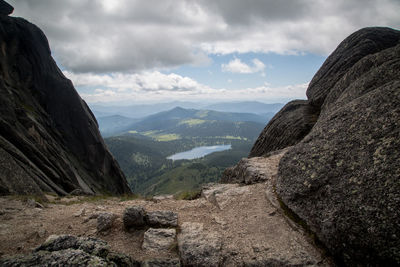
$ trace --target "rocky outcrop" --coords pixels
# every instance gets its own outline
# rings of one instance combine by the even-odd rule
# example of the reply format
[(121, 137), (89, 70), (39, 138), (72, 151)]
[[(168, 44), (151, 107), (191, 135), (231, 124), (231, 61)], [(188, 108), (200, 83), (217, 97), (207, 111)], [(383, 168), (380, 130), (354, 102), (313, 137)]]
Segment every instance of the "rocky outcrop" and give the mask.
[(269, 157), (259, 157), (243, 158), (236, 166), (228, 168), (223, 172), (221, 179), (221, 183), (233, 183), (252, 184), (256, 183), (265, 182), (273, 178), (276, 174), (278, 169), (278, 165), (280, 160), (283, 155), (287, 150), (287, 148), (269, 153)]
[(249, 157), (257, 157), (265, 155), (273, 151), (282, 149), (295, 144), (302, 140), (309, 132), (317, 120), (319, 113), (319, 108), (310, 105), (308, 101), (304, 100), (294, 100), (285, 105), (271, 120), (261, 133), (252, 148)]
[(106, 242), (98, 239), (90, 238), (78, 238), (74, 236), (66, 235), (57, 236), (53, 235), (48, 238), (45, 243), (36, 249), (32, 254), (7, 257), (0, 260), (1, 266), (140, 266), (140, 263), (134, 261), (129, 257), (125, 255), (112, 252)]
[[(333, 89), (336, 86), (337, 82), (343, 78), (345, 79), (349, 70), (364, 57), (377, 53), (393, 46), (397, 45), (400, 39), (399, 32), (390, 28), (374, 27), (362, 29), (352, 34), (344, 40), (326, 60), (315, 75), (310, 83), (306, 93), (311, 105), (321, 107), (326, 101), (328, 95), (333, 93), (339, 88)], [(364, 66), (364, 70), (368, 70), (370, 66)], [(328, 104), (333, 99), (329, 99)]]
[[(389, 28), (366, 28), (356, 32), (345, 39), (328, 58), (311, 82), (307, 91), (308, 100), (302, 103), (308, 108), (312, 107), (316, 116), (315, 123), (303, 137), (292, 137), (293, 145), (281, 159), (276, 184), (276, 192), (284, 205), (294, 212), (327, 248), (340, 265), (380, 265), (391, 266), (400, 265), (400, 208), (400, 153), (400, 32)], [(299, 131), (305, 124), (299, 123), (286, 127), (274, 126), (279, 118), (296, 118), (307, 122), (302, 108), (287, 110), (288, 104), (268, 125), (253, 148), (251, 155), (263, 155), (281, 146), (270, 144), (292, 135), (293, 131)]]
[[(400, 229), (399, 225), (400, 211), (400, 138), (400, 79), (385, 84), (345, 104), (340, 108), (325, 116), (314, 127), (313, 131), (300, 143), (288, 152), (281, 160), (277, 185), (277, 192), (288, 206), (305, 221), (338, 259), (350, 266), (357, 263), (392, 266), (400, 264)], [(400, 70), (400, 56), (397, 61), (397, 70)]]
[[(333, 53), (329, 56), (320, 69), (313, 78), (307, 90), (307, 100), (299, 100), (291, 101), (280, 110), (268, 124), (262, 132), (252, 148), (249, 157), (255, 157), (265, 155), (272, 151), (282, 149), (286, 147), (294, 145), (301, 141), (311, 130), (319, 118), (320, 112), (325, 112), (331, 104), (335, 102), (347, 87), (349, 80), (346, 78), (350, 69), (363, 58), (385, 50), (398, 44), (399, 40), (399, 35), (398, 31), (387, 28), (364, 28), (354, 33), (344, 40)], [(367, 71), (373, 63), (370, 61), (364, 65), (364, 71)]]
[(6, 3), (2, 1), (0, 5), (0, 38), (1, 42), (0, 59), (0, 194), (40, 194), (44, 192), (51, 192), (63, 195), (80, 188), (85, 194), (103, 193), (108, 192), (114, 194), (129, 193), (130, 191), (124, 176), (117, 163), (107, 149), (99, 132), (97, 122), (85, 102), (81, 99), (70, 81), (62, 73), (52, 58), (48, 42), (42, 31), (34, 25), (21, 18), (7, 17), (4, 12)]

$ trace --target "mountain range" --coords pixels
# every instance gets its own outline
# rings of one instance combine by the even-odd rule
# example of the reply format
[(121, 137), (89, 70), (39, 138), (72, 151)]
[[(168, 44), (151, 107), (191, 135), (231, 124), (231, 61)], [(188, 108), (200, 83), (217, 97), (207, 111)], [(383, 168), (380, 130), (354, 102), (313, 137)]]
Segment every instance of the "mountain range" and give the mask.
[(220, 102), (211, 104), (182, 101), (172, 101), (172, 102), (148, 104), (125, 105), (127, 106), (119, 105), (90, 104), (90, 107), (96, 118), (109, 116), (118, 115), (130, 118), (134, 118), (138, 119), (161, 112), (170, 110), (176, 107), (181, 107), (185, 109), (211, 110), (224, 112), (243, 113), (263, 114), (276, 113), (285, 104), (279, 103), (268, 104), (256, 101), (228, 102)]
[(247, 138), (252, 138), (255, 132), (260, 131), (265, 123), (269, 121), (274, 114), (270, 113), (263, 115), (244, 113), (221, 112), (210, 110), (185, 109), (181, 107), (176, 107), (172, 109), (148, 116), (142, 119), (134, 119), (117, 115), (102, 117), (97, 118), (102, 135), (106, 137), (116, 135), (120, 135), (125, 133), (138, 134), (161, 138), (180, 138), (180, 136), (192, 137), (199, 136), (203, 137), (208, 136), (241, 136)]

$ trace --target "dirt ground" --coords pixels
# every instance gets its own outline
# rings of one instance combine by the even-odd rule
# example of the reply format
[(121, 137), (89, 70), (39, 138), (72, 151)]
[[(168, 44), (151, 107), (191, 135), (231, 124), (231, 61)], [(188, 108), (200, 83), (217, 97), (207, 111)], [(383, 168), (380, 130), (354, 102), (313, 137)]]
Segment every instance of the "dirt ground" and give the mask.
[[(128, 232), (123, 228), (122, 217), (125, 207), (140, 205), (144, 207), (146, 211), (165, 210), (178, 212), (178, 224), (185, 222), (198, 222), (203, 224), (205, 231), (217, 232), (222, 238), (222, 249), (221, 254), (226, 265), (234, 265), (244, 262), (261, 261), (267, 258), (289, 260), (294, 263), (306, 260), (323, 262), (320, 251), (314, 247), (308, 238), (301, 230), (288, 221), (267, 198), (268, 184), (256, 184), (248, 186), (227, 185), (211, 198), (202, 197), (192, 201), (168, 199), (160, 201), (138, 200), (121, 201), (117, 198), (108, 198), (103, 200), (89, 201), (83, 197), (65, 198), (46, 204), (44, 208), (32, 207), (32, 204), (10, 197), (0, 197), (0, 255), (10, 255), (30, 252), (40, 244), (44, 242), (49, 235), (70, 234), (78, 236), (96, 237), (107, 241), (112, 250), (126, 254), (137, 260), (141, 260), (153, 258), (176, 258), (178, 254), (177, 248), (173, 248), (167, 253), (157, 253), (145, 251), (141, 248), (144, 230)], [(97, 219), (91, 215), (110, 211), (118, 216), (111, 231), (107, 234), (97, 233), (96, 228)]]

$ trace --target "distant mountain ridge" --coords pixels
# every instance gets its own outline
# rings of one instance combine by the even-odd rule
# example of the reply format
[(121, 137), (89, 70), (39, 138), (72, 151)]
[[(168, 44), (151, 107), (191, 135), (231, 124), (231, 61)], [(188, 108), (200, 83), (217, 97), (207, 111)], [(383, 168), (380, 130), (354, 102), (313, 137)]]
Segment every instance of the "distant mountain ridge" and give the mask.
[[(248, 138), (253, 138), (254, 132), (261, 131), (263, 125), (274, 115), (264, 116), (247, 113), (231, 113), (206, 110), (185, 109), (180, 107), (176, 107), (170, 110), (158, 113), (147, 117), (142, 120), (133, 123), (120, 128), (121, 132), (118, 134), (135, 133), (153, 136), (151, 135), (165, 136), (163, 135), (174, 134), (176, 138), (179, 135), (188, 137), (201, 136), (219, 136), (228, 133), (233, 136), (240, 136)], [(100, 124), (104, 122), (100, 117)]]
[(185, 109), (210, 110), (223, 112), (246, 113), (262, 114), (275, 113), (284, 105), (280, 103), (268, 104), (256, 101), (250, 101), (222, 102), (210, 104), (204, 103), (199, 103), (184, 101), (174, 101), (172, 102), (162, 103), (121, 106), (122, 105), (114, 106), (110, 106), (98, 104), (89, 104), (96, 118), (114, 115), (118, 115), (130, 118), (142, 118), (161, 112), (170, 110), (176, 107), (181, 107)]
[(225, 112), (245, 113), (264, 114), (271, 113), (275, 113), (279, 111), (283, 106), (285, 104), (279, 103), (268, 104), (256, 101), (244, 101), (242, 102), (224, 102), (208, 105), (204, 108), (206, 109)]
[(126, 117), (119, 115), (112, 115), (108, 116), (98, 117), (97, 120), (99, 127), (99, 129), (103, 137), (113, 136), (114, 135), (123, 132), (126, 128), (128, 126), (139, 121), (139, 119), (135, 119)]

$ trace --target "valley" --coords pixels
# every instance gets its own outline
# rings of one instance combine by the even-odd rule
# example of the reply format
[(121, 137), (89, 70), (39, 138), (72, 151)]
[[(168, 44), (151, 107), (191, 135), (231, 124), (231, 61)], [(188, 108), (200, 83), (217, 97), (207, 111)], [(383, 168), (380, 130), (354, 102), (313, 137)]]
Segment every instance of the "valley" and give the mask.
[[(127, 178), (128, 183), (133, 193), (145, 196), (151, 196), (163, 194), (172, 194), (179, 198), (189, 199), (195, 196), (204, 184), (219, 181), (223, 171), (236, 163), (242, 158), (247, 156), (253, 144), (260, 133), (273, 114), (267, 115), (269, 109), (264, 109), (264, 115), (253, 113), (228, 112), (209, 110), (201, 110), (190, 108), (175, 107), (169, 110), (150, 115), (141, 119), (124, 117), (118, 114), (98, 118), (99, 127), (109, 149), (119, 163)], [(230, 146), (230, 149), (211, 153), (199, 158), (173, 160), (168, 158), (174, 154), (205, 146)], [(226, 107), (232, 109), (232, 104)], [(103, 112), (108, 112), (103, 108)]]

